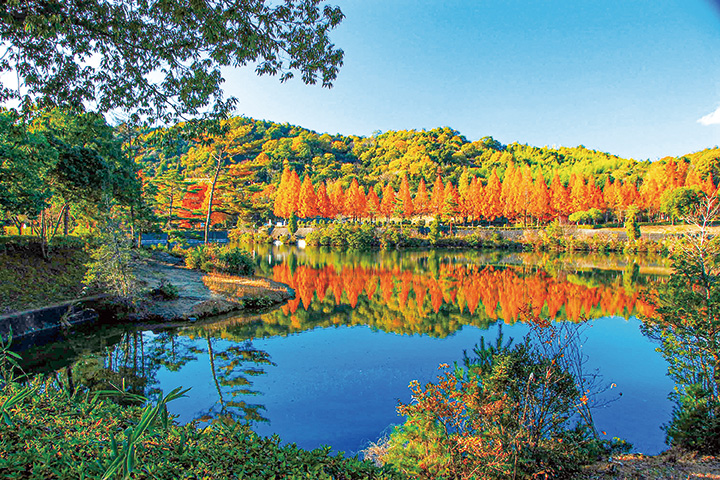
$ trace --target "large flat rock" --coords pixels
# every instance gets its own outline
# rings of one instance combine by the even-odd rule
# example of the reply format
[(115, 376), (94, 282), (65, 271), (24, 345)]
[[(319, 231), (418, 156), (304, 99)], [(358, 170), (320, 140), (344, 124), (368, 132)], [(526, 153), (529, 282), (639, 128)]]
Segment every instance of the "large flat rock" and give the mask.
[(177, 287), (179, 298), (172, 300), (144, 299), (138, 306), (138, 312), (130, 316), (133, 321), (166, 321), (193, 320), (235, 311), (273, 307), (295, 297), (295, 293), (289, 286), (262, 277), (245, 277), (212, 273), (208, 274), (195, 270), (187, 269), (168, 256), (160, 256), (156, 255), (144, 265), (136, 269), (136, 277), (150, 289), (159, 287), (162, 282), (167, 282)]

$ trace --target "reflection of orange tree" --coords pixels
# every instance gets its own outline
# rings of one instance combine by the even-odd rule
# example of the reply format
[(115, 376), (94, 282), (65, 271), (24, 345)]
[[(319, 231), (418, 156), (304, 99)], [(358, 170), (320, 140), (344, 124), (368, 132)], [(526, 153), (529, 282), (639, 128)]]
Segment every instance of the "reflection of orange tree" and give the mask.
[(519, 319), (521, 310), (529, 304), (537, 315), (544, 315), (552, 319), (577, 321), (583, 318), (613, 315), (625, 316), (649, 312), (651, 307), (641, 299), (639, 289), (629, 290), (622, 287), (622, 277), (618, 275), (613, 282), (602, 285), (582, 284), (551, 276), (539, 269), (528, 269), (521, 267), (496, 268), (473, 265), (440, 264), (437, 275), (393, 268), (350, 266), (339, 268), (329, 264), (323, 267), (298, 266), (293, 270), (287, 263), (273, 267), (274, 280), (288, 284), (297, 291), (297, 297), (282, 308), (284, 315), (294, 319), (293, 326), (300, 328), (297, 319), (298, 309), (310, 310), (314, 302), (319, 302), (326, 308), (332, 299), (335, 306), (348, 305), (354, 310), (363, 296), (374, 306), (395, 307), (400, 316), (383, 325), (375, 325), (379, 328), (395, 331), (394, 324), (411, 322), (415, 319), (423, 319), (432, 313), (437, 314), (443, 309), (469, 312), (469, 318), (461, 323), (472, 323), (474, 318), (492, 320), (502, 319), (511, 324)]

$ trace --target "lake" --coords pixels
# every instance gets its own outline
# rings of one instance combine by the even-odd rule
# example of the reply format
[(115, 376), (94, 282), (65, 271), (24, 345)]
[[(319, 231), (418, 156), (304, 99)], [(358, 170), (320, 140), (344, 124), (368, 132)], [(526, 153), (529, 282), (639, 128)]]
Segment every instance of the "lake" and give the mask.
[(608, 390), (595, 398), (603, 406), (594, 413), (597, 428), (607, 436), (628, 439), (640, 453), (655, 454), (665, 449), (662, 425), (670, 420), (672, 405), (667, 397), (674, 385), (666, 376), (666, 364), (653, 343), (640, 333), (638, 315), (652, 312), (642, 295), (667, 278), (667, 263), (662, 260), (615, 255), (563, 256), (522, 253), (458, 251), (389, 251), (364, 253), (278, 247), (256, 249), (257, 274), (291, 285), (298, 295), (288, 304), (259, 316), (228, 316), (174, 330), (154, 331), (112, 329), (70, 336), (70, 340), (25, 351), (28, 370), (69, 370), (76, 382), (99, 388), (125, 384), (127, 389), (150, 396), (177, 387), (192, 388), (186, 397), (168, 405), (180, 422), (207, 422), (223, 414), (251, 422), (260, 435), (278, 434), (284, 440), (308, 449), (327, 444), (337, 451), (356, 453), (385, 434), (403, 419), (396, 414), (397, 401), (410, 402), (409, 381), (416, 380), (423, 384), (436, 378), (439, 364), (460, 361), (482, 338), (493, 341), (500, 332), (519, 341), (529, 330), (524, 312), (531, 311), (559, 322), (572, 322), (582, 328), (586, 371), (599, 373)]

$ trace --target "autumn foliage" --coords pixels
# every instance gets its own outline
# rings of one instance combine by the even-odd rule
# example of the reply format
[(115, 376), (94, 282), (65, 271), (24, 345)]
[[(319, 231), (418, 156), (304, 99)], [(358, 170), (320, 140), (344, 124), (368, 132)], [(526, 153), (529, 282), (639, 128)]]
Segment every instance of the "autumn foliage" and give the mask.
[[(439, 334), (432, 329), (441, 327), (431, 320), (440, 312), (450, 310), (464, 314), (459, 321), (473, 323), (502, 320), (509, 324), (522, 320), (529, 304), (533, 313), (554, 319), (578, 322), (585, 318), (615, 315), (626, 317), (637, 313), (652, 314), (652, 308), (643, 300), (641, 291), (629, 291), (622, 287), (622, 279), (606, 285), (588, 286), (551, 276), (541, 269), (529, 271), (523, 268), (441, 264), (437, 273), (419, 273), (411, 269), (355, 266), (349, 265), (339, 268), (334, 265), (317, 266), (301, 265), (294, 268), (286, 263), (273, 267), (273, 280), (291, 285), (298, 295), (281, 308), (285, 316), (292, 316), (300, 309), (313, 310), (313, 302), (347, 305), (354, 309), (364, 302), (380, 302), (391, 310), (380, 319), (363, 318), (363, 322), (381, 322), (374, 325), (384, 330), (406, 333)], [(462, 324), (453, 324), (441, 328), (458, 329)]]
[(439, 365), (442, 372), (435, 382), (429, 382), (423, 387), (416, 381), (411, 381), (412, 402), (398, 406), (398, 413), (405, 417), (405, 422), (394, 429), (387, 442), (385, 453), (376, 458), (380, 463), (389, 464), (413, 478), (453, 479), (568, 478), (579, 473), (581, 464), (593, 462), (613, 452), (626, 450), (629, 446), (623, 442), (600, 440), (596, 434), (588, 408), (593, 390), (588, 388), (591, 377), (576, 363), (581, 341), (578, 326), (567, 324), (553, 325), (545, 319), (531, 320), (531, 333), (518, 344), (503, 343), (502, 333), (494, 343), (486, 344), (484, 340), (474, 348), (475, 357), (465, 356), (463, 364), (452, 369), (447, 365)]
[[(245, 165), (241, 175), (218, 185), (218, 211), (258, 218), (289, 218), (291, 214), (308, 219), (390, 220), (438, 217), (451, 223), (480, 222), (543, 224), (558, 219), (565, 222), (571, 214), (596, 209), (601, 212), (605, 221), (623, 222), (630, 209), (636, 209), (644, 222), (672, 219), (663, 202), (684, 187), (713, 194), (720, 174), (720, 149), (709, 149), (680, 157), (669, 157), (653, 162), (639, 162), (582, 147), (539, 148), (516, 143), (504, 145), (489, 137), (472, 142), (448, 127), (426, 131), (393, 131), (370, 137), (319, 134), (297, 127), (237, 117), (231, 121), (233, 128), (228, 138), (241, 138), (240, 153), (229, 159), (228, 173), (236, 163)], [(203, 176), (207, 153), (201, 146), (190, 143), (172, 146), (173, 158), (161, 152), (149, 141), (139, 149), (138, 159), (149, 181), (165, 185), (170, 167), (178, 176), (177, 181), (191, 184)], [(170, 210), (167, 191), (157, 197), (157, 213), (166, 214)], [(190, 204), (203, 193), (187, 191), (183, 203)], [(270, 200), (253, 196), (258, 191), (274, 191)]]

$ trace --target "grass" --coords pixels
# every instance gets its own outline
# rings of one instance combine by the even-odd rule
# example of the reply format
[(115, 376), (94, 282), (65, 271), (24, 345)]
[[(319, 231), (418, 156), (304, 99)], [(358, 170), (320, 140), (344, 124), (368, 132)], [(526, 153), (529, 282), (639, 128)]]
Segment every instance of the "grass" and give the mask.
[(83, 280), (86, 270), (84, 264), (89, 260), (86, 252), (78, 247), (58, 247), (51, 250), (50, 258), (45, 260), (37, 248), (31, 244), (0, 250), (0, 314), (40, 307), (77, 298), (82, 296)]

